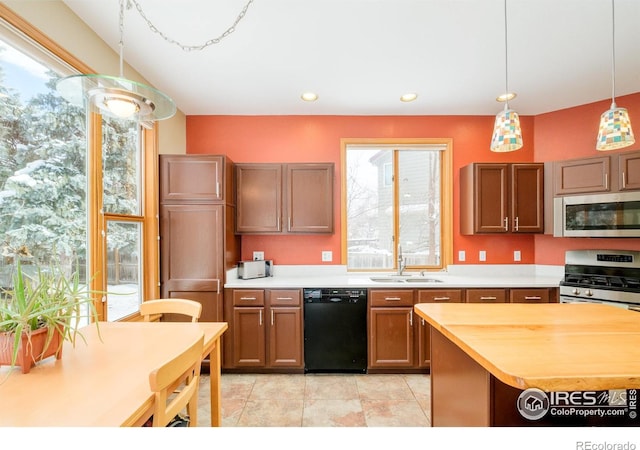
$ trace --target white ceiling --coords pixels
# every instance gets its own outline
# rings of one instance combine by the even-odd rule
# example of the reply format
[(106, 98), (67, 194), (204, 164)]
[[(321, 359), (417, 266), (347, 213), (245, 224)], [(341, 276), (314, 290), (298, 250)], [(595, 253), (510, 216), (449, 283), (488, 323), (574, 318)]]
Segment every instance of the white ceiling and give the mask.
[[(269, 115), (325, 114), (338, 115), (493, 115), (503, 107), (494, 98), (505, 91), (504, 0), (254, 0), (236, 30), (222, 41), (203, 50), (186, 52), (152, 32), (134, 7), (125, 12), (124, 59), (149, 81), (175, 100), (178, 108), (188, 115), (214, 114)], [(611, 98), (612, 21), (610, 0), (508, 0), (508, 56), (509, 88), (519, 95), (509, 105), (522, 115), (533, 115)], [(198, 45), (218, 36), (232, 24), (248, 0), (136, 0), (157, 29), (183, 44)], [(616, 97), (640, 91), (640, 0), (616, 0)], [(115, 50), (119, 51), (118, 0), (63, 0), (67, 5)], [(302, 102), (299, 95), (308, 89), (320, 95), (315, 104)], [(406, 92), (416, 92), (420, 97), (413, 103), (400, 103), (399, 96)]]

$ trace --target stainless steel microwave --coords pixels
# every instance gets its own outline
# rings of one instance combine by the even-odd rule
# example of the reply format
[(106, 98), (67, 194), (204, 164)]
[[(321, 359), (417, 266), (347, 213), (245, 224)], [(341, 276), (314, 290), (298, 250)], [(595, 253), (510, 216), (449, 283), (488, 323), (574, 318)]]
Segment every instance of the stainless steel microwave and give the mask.
[(634, 192), (595, 194), (591, 195), (558, 197), (554, 198), (554, 236), (567, 237), (640, 237), (640, 191)]

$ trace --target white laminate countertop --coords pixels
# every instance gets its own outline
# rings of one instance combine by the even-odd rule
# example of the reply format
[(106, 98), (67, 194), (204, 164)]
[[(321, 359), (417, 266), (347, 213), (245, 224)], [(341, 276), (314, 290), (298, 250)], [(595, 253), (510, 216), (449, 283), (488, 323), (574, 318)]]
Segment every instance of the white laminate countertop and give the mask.
[[(347, 272), (345, 265), (301, 265), (297, 266), (275, 265), (273, 271), (274, 275), (270, 277), (244, 280), (237, 278), (237, 269), (227, 271), (227, 280), (223, 287), (236, 289), (321, 288), (404, 288), (411, 289), (434, 288), (444, 289), (449, 288), (491, 288), (513, 288), (558, 287), (564, 275), (564, 266), (532, 265), (463, 265), (449, 266), (446, 271), (434, 272), (427, 272), (424, 278), (437, 279), (437, 282), (373, 281), (372, 277), (389, 277), (396, 274), (391, 272), (371, 273)], [(404, 276), (419, 277), (419, 272), (405, 271)]]

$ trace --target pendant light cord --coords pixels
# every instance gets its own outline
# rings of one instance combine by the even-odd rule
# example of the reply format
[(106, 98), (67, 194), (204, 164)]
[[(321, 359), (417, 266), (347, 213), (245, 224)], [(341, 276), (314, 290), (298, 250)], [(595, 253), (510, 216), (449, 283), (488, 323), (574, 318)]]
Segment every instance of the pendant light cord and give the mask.
[(615, 108), (615, 77), (616, 79), (615, 72), (616, 74), (615, 67), (615, 4), (614, 0), (611, 0), (612, 10), (612, 109)]
[[(509, 95), (508, 82), (508, 39), (507, 16), (507, 0), (504, 0), (504, 35), (505, 57), (505, 95)], [(508, 109), (508, 98), (505, 102), (505, 109)]]
[(177, 45), (179, 47), (184, 51), (202, 50), (214, 44), (217, 44), (232, 33), (234, 32), (236, 27), (246, 14), (250, 6), (254, 0), (249, 0), (245, 5), (231, 26), (230, 26), (221, 34), (218, 37), (209, 39), (201, 45), (186, 45), (166, 35), (155, 26), (145, 14), (140, 5), (136, 0), (127, 0), (134, 5), (141, 16), (146, 23), (150, 30), (162, 37), (166, 42)]

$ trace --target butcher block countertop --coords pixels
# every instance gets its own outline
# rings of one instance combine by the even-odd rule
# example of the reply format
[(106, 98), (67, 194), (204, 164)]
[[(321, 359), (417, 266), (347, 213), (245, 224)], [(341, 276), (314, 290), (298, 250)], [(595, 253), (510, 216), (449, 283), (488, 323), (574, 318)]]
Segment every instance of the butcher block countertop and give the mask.
[(495, 377), (504, 383), (519, 389), (536, 388), (546, 391), (580, 391), (640, 388), (640, 313), (599, 304), (439, 304), (424, 303), (415, 305), (415, 312)]

